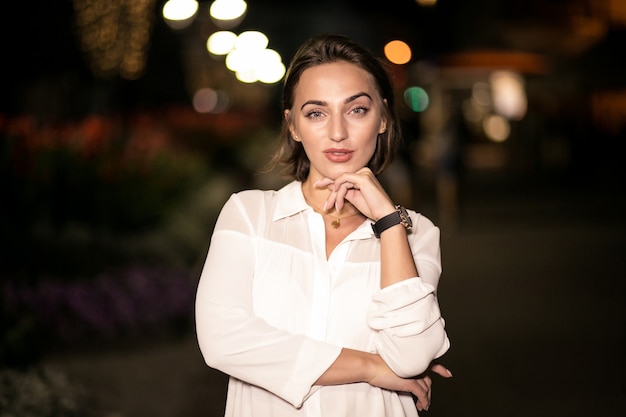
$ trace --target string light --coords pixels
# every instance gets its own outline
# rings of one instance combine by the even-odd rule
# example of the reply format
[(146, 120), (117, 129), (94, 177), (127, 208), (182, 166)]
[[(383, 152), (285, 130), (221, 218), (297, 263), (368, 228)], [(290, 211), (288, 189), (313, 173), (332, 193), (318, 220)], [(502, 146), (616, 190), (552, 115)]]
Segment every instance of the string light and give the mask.
[(109, 78), (117, 75), (130, 80), (140, 78), (145, 70), (147, 50), (150, 42), (150, 36), (153, 24), (153, 9), (155, 0), (73, 0), (76, 24), (80, 39), (82, 49), (88, 57), (91, 69), (95, 76), (101, 78)]

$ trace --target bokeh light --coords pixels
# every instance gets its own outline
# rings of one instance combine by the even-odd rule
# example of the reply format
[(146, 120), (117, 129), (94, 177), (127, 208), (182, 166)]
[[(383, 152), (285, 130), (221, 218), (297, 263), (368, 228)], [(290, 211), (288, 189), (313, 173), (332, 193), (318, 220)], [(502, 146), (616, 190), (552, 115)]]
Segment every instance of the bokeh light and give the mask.
[(215, 0), (211, 5), (209, 11), (210, 16), (218, 27), (225, 28), (231, 28), (237, 25), (243, 18), (247, 10), (247, 3), (243, 0)]
[(508, 121), (503, 117), (499, 115), (492, 114), (484, 118), (483, 122), (483, 126), (484, 132), (488, 139), (494, 142), (503, 142), (509, 138), (510, 132), (510, 125)]
[(228, 53), (226, 57), (225, 64), (228, 69), (234, 72), (241, 71), (253, 64), (251, 54), (246, 54), (245, 51), (238, 49), (234, 49)]
[(163, 5), (162, 13), (164, 20), (172, 29), (184, 29), (192, 23), (197, 13), (199, 6), (197, 0), (169, 0)]
[(282, 62), (282, 58), (276, 51), (269, 49), (264, 49), (260, 55), (258, 64), (256, 68), (257, 77), (260, 82), (268, 84), (272, 84), (281, 80), (286, 71), (285, 65)]
[(202, 88), (197, 90), (193, 97), (193, 108), (199, 113), (222, 113), (228, 108), (229, 102), (227, 94), (222, 91), (218, 91), (211, 88)]
[(486, 108), (490, 108), (492, 104), (491, 89), (489, 83), (483, 82), (477, 82), (472, 85), (472, 93), (471, 97), (473, 102), (476, 107)]
[(207, 49), (211, 54), (216, 55), (226, 55), (235, 48), (237, 38), (236, 34), (230, 31), (218, 31), (209, 36), (207, 43)]
[(525, 116), (527, 109), (527, 101), (523, 79), (519, 74), (509, 71), (496, 71), (491, 74), (490, 79), (493, 101), (493, 105), (494, 109), (497, 113), (510, 120), (520, 120)]
[(240, 34), (237, 38), (235, 44), (236, 49), (241, 50), (246, 50), (251, 51), (258, 50), (262, 50), (267, 47), (269, 43), (269, 39), (264, 33), (257, 31), (245, 31)]
[(284, 75), (286, 70), (281, 57), (276, 51), (268, 48), (269, 40), (266, 35), (261, 32), (255, 31), (247, 31), (240, 34), (234, 42), (234, 48), (226, 54), (225, 64), (228, 69), (235, 73), (237, 79), (244, 83), (253, 83), (258, 81), (269, 84), (278, 82)]
[(480, 124), (484, 116), (485, 116), (486, 108), (477, 104), (477, 103), (472, 97), (463, 101), (462, 106), (462, 113), (465, 119), (466, 120), (473, 125)]
[(195, 93), (193, 97), (193, 106), (196, 111), (200, 113), (209, 113), (216, 107), (218, 99), (217, 92), (210, 88), (202, 88)]
[(406, 104), (412, 111), (417, 112), (423, 112), (428, 107), (429, 103), (429, 97), (427, 93), (423, 88), (414, 86), (407, 88), (404, 92), (404, 100)]
[(385, 57), (392, 63), (400, 65), (408, 63), (411, 59), (412, 55), (411, 49), (408, 44), (400, 40), (396, 40), (389, 42), (385, 45), (384, 50)]
[(253, 83), (259, 80), (258, 79), (258, 78), (255, 71), (253, 67), (249, 66), (235, 72), (236, 79), (243, 83)]

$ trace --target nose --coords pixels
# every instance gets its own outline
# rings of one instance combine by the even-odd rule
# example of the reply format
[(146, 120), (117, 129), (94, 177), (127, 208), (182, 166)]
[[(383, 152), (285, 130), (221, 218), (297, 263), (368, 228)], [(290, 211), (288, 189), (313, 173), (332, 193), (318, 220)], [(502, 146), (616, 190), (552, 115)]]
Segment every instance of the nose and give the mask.
[(329, 138), (336, 142), (340, 142), (344, 140), (348, 137), (348, 130), (346, 124), (346, 122), (343, 117), (339, 116), (335, 116), (330, 119), (329, 126)]

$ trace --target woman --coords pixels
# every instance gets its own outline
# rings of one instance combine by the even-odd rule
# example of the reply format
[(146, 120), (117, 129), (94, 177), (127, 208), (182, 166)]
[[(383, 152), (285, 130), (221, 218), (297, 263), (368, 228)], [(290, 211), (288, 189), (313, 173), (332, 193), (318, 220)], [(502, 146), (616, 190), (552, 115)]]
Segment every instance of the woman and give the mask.
[[(427, 218), (394, 204), (376, 178), (390, 162), (400, 138), (391, 82), (380, 61), (356, 42), (338, 35), (324, 35), (307, 40), (295, 54), (285, 79), (283, 97), (284, 118), (281, 146), (274, 160), (285, 163), (292, 181), (278, 191), (249, 190), (232, 195), (222, 210), (216, 224), (197, 292), (196, 313), (198, 342), (208, 365), (230, 375), (225, 416), (360, 416), (413, 416), (429, 407), (431, 379), (423, 373), (450, 347), (435, 294), (440, 274), (439, 230)], [(434, 364), (433, 370), (446, 378), (452, 375), (443, 366)]]

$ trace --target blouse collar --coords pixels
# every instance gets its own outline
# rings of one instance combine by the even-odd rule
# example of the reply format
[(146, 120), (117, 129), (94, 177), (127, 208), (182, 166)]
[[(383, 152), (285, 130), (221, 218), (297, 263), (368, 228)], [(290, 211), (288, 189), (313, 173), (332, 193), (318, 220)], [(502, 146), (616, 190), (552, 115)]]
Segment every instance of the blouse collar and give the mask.
[(277, 203), (275, 212), (272, 220), (275, 221), (288, 217), (310, 208), (306, 202), (303, 195), (300, 181), (292, 181), (277, 191)]

